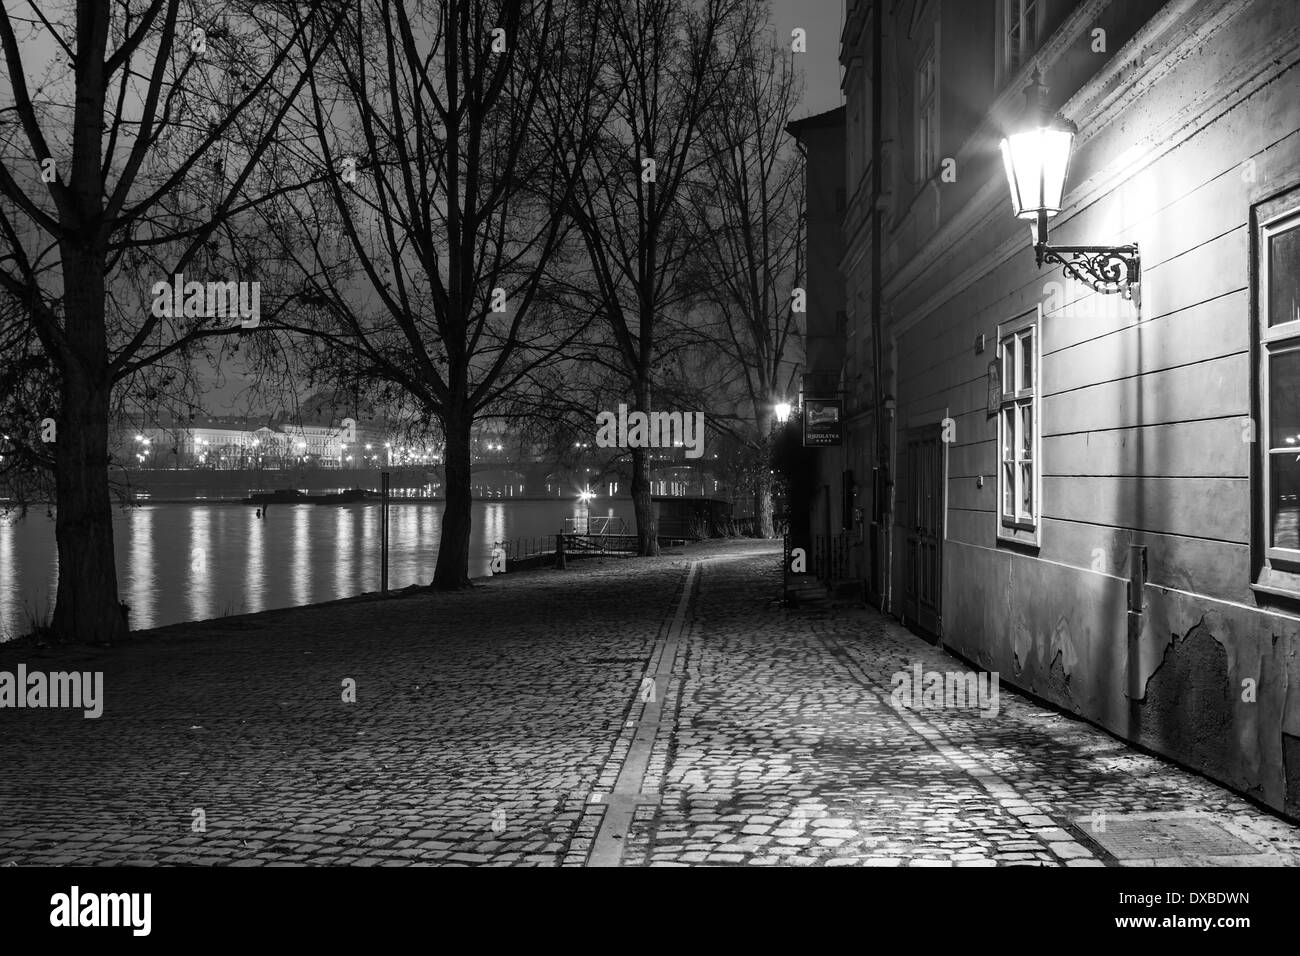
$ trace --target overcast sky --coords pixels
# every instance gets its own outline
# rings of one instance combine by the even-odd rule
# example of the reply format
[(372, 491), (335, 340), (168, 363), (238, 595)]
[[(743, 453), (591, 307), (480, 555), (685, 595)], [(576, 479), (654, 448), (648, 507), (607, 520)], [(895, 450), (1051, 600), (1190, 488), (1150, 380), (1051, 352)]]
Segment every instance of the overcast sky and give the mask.
[(803, 68), (805, 87), (803, 103), (795, 112), (795, 119), (833, 109), (843, 103), (840, 89), (839, 40), (843, 24), (845, 0), (771, 0), (774, 25), (780, 36), (789, 37), (794, 28), (801, 27), (807, 31), (808, 52), (797, 58), (797, 64)]

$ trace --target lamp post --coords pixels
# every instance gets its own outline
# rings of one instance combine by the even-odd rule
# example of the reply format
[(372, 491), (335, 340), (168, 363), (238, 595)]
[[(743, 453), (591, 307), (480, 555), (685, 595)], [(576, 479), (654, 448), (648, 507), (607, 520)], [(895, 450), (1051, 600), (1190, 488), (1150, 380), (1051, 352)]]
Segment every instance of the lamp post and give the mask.
[(1110, 246), (1052, 246), (1048, 244), (1048, 224), (1060, 211), (1073, 143), (1077, 130), (1074, 124), (1052, 113), (1047, 103), (1048, 88), (1041, 83), (1041, 75), (1036, 71), (1026, 91), (1026, 106), (1021, 124), (1001, 141), (1000, 145), (1014, 213), (1017, 218), (1029, 221), (1038, 267), (1052, 261), (1061, 265), (1067, 273), (1103, 294), (1121, 293), (1131, 300), (1140, 283), (1140, 258), (1137, 244)]
[(589, 517), (590, 501), (595, 497), (595, 493), (589, 487), (585, 487), (578, 495), (579, 500), (583, 505), (583, 534), (590, 533), (589, 522)]

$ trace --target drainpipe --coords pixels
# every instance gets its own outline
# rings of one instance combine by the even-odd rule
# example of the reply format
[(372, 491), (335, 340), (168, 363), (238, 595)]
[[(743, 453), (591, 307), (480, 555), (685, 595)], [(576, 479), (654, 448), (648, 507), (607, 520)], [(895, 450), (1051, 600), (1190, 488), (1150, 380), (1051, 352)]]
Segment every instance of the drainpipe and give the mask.
[(1130, 719), (1130, 735), (1136, 740), (1140, 734), (1141, 700), (1144, 693), (1144, 683), (1140, 665), (1140, 645), (1145, 607), (1144, 595), (1147, 573), (1147, 545), (1130, 544), (1129, 567), (1129, 579), (1127, 591), (1127, 695), (1129, 699)]
[(885, 502), (881, 510), (881, 526), (876, 530), (880, 539), (877, 549), (880, 565), (876, 587), (885, 611), (890, 604), (885, 597), (890, 579), (890, 568), (887, 558), (891, 536), (892, 512), (892, 479), (890, 473), (888, 434), (884, 421), (883, 358), (881, 305), (882, 301), (882, 235), (880, 206), (882, 194), (882, 89), (882, 0), (876, 0), (872, 8), (872, 87), (871, 100), (872, 122), (871, 193), (871, 298), (870, 306), (872, 337), (873, 381), (873, 425), (876, 436), (875, 459), (885, 492)]

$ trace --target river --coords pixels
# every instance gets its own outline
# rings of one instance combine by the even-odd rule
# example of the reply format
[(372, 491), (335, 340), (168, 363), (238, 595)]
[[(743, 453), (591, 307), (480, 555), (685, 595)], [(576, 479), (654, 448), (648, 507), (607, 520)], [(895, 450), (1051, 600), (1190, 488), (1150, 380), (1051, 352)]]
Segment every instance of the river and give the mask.
[[(227, 503), (149, 504), (115, 511), (115, 547), (121, 599), (128, 604), (131, 629), (321, 602), (380, 589), (379, 506), (375, 504), (337, 506), (273, 504), (262, 521), (251, 506)], [(31, 510), (26, 517), (0, 515), (0, 641), (23, 635), (52, 615), (58, 575), (53, 521), (43, 511)], [(555, 535), (567, 517), (584, 516), (587, 508), (576, 501), (475, 501), (470, 550), (470, 576), (486, 576), (494, 542)], [(435, 568), (443, 503), (396, 504), (390, 505), (389, 588), (429, 583)], [(635, 528), (629, 499), (604, 499), (591, 503), (590, 514), (622, 517)]]

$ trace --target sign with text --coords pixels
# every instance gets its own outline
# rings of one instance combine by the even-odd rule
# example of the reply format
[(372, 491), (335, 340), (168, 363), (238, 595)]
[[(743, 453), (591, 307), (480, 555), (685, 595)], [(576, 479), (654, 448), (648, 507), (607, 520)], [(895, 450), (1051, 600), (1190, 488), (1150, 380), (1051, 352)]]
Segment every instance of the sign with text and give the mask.
[(843, 434), (844, 401), (838, 398), (830, 399), (805, 398), (803, 405), (803, 446), (808, 447), (838, 446), (842, 444)]

